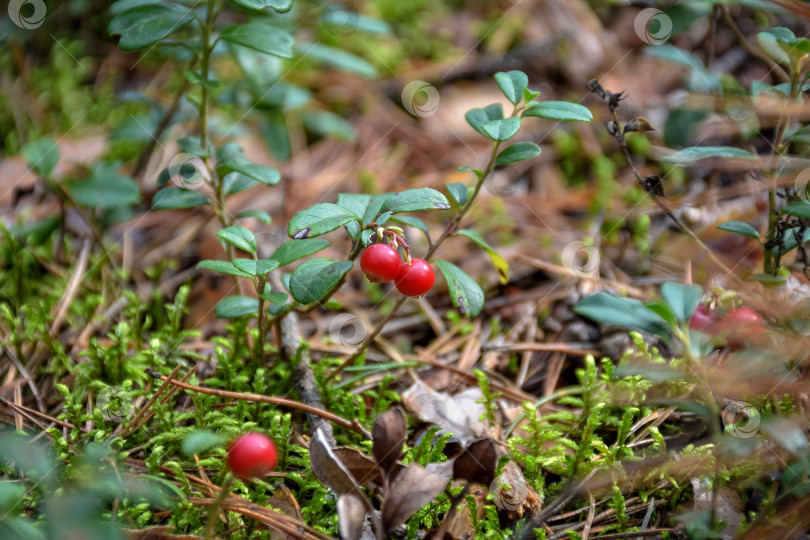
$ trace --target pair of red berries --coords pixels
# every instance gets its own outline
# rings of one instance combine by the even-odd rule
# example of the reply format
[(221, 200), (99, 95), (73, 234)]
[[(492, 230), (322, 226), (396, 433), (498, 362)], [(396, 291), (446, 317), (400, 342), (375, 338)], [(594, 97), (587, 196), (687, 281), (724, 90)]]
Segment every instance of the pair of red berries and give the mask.
[(404, 295), (413, 297), (425, 295), (432, 287), (435, 281), (435, 274), (429, 263), (422, 259), (412, 258), (410, 264), (404, 262), (397, 251), (389, 245), (377, 243), (366, 248), (361, 256), (360, 265), (362, 270), (370, 281), (378, 283), (385, 283), (393, 280), (398, 291)]
[(252, 432), (237, 437), (230, 445), (226, 459), (228, 467), (235, 475), (243, 478), (262, 477), (277, 466), (278, 460), (278, 451), (274, 442), (262, 433)]
[(730, 311), (722, 316), (715, 311), (702, 304), (697, 309), (690, 320), (689, 327), (693, 329), (714, 335), (718, 335), (725, 338), (731, 347), (739, 347), (746, 341), (751, 340), (756, 341), (765, 329), (763, 319), (754, 309), (744, 306)]

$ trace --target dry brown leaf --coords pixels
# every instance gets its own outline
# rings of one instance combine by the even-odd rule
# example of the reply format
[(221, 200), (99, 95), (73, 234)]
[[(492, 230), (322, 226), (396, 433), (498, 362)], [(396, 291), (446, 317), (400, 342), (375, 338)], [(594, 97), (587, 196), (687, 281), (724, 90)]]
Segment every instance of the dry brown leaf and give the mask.
[(414, 415), (425, 422), (435, 424), (442, 428), (438, 434), (453, 433), (457, 439), (466, 442), (485, 434), (486, 430), (484, 425), (479, 419), (485, 412), (483, 405), (477, 401), (482, 397), (479, 387), (473, 387), (452, 396), (442, 392), (437, 392), (422, 382), (416, 380), (402, 395), (403, 404)]
[(309, 450), (311, 467), (313, 473), (319, 481), (340, 495), (356, 491), (358, 487), (357, 482), (351, 473), (331, 448), (322, 431), (318, 429), (310, 442)]
[[(265, 505), (270, 506), (282, 513), (298, 521), (302, 521), (300, 507), (291, 490), (284, 485), (282, 483), (272, 496), (265, 501)], [(270, 536), (271, 540), (281, 540), (291, 538), (284, 533), (270, 529)]]
[[(475, 531), (472, 524), (470, 509), (465, 500), (458, 505), (456, 511), (449, 516), (449, 520), (446, 532), (453, 540), (470, 540), (475, 538)], [(484, 518), (487, 490), (481, 485), (475, 484), (471, 484), (469, 488), (469, 494), (474, 498), (476, 513), (474, 520), (478, 521)]]
[(358, 450), (350, 447), (343, 446), (334, 448), (333, 452), (345, 466), (359, 484), (373, 490), (377, 486), (382, 485), (382, 473), (375, 460)]
[(388, 532), (409, 518), (417, 511), (431, 501), (444, 490), (452, 476), (452, 462), (445, 462), (441, 463), (431, 463), (426, 468), (416, 465), (410, 465), (401, 472), (391, 484), (387, 500), (383, 502), (382, 514), (384, 529)]
[(359, 539), (366, 514), (366, 506), (363, 500), (358, 496), (351, 493), (338, 496), (337, 505), (337, 511), (339, 523), (339, 529), (340, 537), (345, 540), (354, 540)]
[(491, 439), (485, 438), (473, 442), (454, 460), (453, 473), (454, 480), (463, 479), (469, 482), (486, 485), (490, 485), (495, 477), (499, 457), (499, 453), (497, 447)]
[(373, 446), (372, 451), (377, 462), (386, 474), (390, 474), (392, 468), (402, 453), (402, 449), (407, 436), (407, 424), (403, 412), (399, 409), (394, 409), (381, 415), (375, 420), (372, 432)]

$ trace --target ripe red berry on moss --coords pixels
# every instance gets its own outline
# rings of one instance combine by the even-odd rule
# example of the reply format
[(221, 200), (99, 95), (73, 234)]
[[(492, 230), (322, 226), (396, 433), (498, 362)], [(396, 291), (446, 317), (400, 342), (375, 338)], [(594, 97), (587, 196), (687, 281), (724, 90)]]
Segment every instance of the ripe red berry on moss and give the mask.
[(370, 281), (378, 283), (382, 283), (389, 282), (397, 278), (401, 270), (403, 262), (398, 252), (389, 245), (377, 243), (379, 244), (373, 244), (366, 248), (361, 255), (360, 264), (362, 270)]
[(263, 476), (274, 468), (278, 461), (278, 452), (275, 443), (269, 438), (261, 433), (252, 432), (239, 436), (231, 443), (227, 456), (227, 466), (237, 476), (246, 478)]
[(399, 292), (405, 295), (414, 297), (426, 294), (433, 286), (435, 279), (435, 274), (429, 263), (422, 259), (417, 258), (413, 258), (410, 265), (403, 264), (399, 275), (396, 279), (395, 284)]

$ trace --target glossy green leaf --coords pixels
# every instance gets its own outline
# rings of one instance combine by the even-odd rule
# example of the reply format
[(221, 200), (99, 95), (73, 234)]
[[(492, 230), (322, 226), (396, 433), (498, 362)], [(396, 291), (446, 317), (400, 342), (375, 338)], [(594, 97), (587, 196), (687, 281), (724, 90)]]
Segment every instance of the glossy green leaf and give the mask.
[(499, 281), (502, 285), (508, 283), (509, 279), (509, 269), (508, 262), (488, 244), (484, 238), (474, 229), (461, 229), (456, 234), (466, 237), (483, 249), (490, 257), (498, 273)]
[(581, 299), (574, 308), (575, 312), (584, 317), (600, 323), (640, 330), (669, 341), (670, 336), (667, 323), (662, 317), (649, 309), (638, 300), (614, 296), (602, 291)]
[(358, 216), (363, 216), (372, 196), (367, 194), (345, 193), (339, 193), (337, 199), (337, 204), (349, 210)]
[(750, 224), (738, 221), (728, 221), (717, 226), (718, 229), (743, 235), (759, 240), (760, 236), (757, 230), (752, 226)]
[(341, 117), (329, 111), (311, 109), (313, 110), (305, 110), (302, 114), (302, 119), (305, 126), (309, 131), (318, 135), (332, 137), (340, 141), (347, 142), (353, 141), (356, 137), (356, 131), (354, 126)]
[(251, 162), (246, 157), (239, 156), (219, 164), (217, 168), (219, 174), (223, 176), (229, 172), (237, 172), (264, 184), (269, 185), (274, 185), (280, 181), (280, 173), (275, 168)]
[(219, 81), (212, 79), (204, 79), (200, 73), (191, 70), (187, 70), (183, 73), (187, 80), (193, 84), (204, 86), (209, 89), (215, 89), (221, 85)]
[(499, 87), (507, 99), (511, 102), (516, 105), (523, 99), (524, 91), (528, 86), (528, 77), (524, 72), (517, 70), (506, 72), (497, 72), (494, 77)]
[(68, 187), (70, 194), (79, 205), (98, 208), (109, 208), (134, 204), (140, 200), (140, 190), (137, 184), (133, 179), (118, 172), (116, 166), (96, 163), (91, 168), (88, 179), (69, 183)]
[(292, 0), (227, 0), (232, 4), (243, 9), (255, 11), (260, 11), (269, 8), (274, 10), (279, 13), (284, 13), (290, 10), (292, 6)]
[(229, 296), (218, 302), (215, 307), (215, 313), (217, 317), (229, 319), (250, 315), (257, 315), (259, 304), (257, 299), (243, 296)]
[(757, 36), (757, 41), (761, 48), (773, 59), (783, 64), (788, 65), (790, 64), (790, 57), (785, 50), (780, 44), (776, 36), (770, 31), (759, 32)]
[(379, 74), (375, 66), (366, 60), (344, 50), (317, 43), (296, 43), (295, 48), (296, 52), (303, 57), (311, 59), (344, 72), (351, 73), (368, 78), (377, 78)]
[(273, 253), (270, 258), (278, 262), (280, 267), (307, 256), (311, 255), (331, 245), (327, 240), (323, 239), (313, 238), (314, 239), (291, 240), (278, 247)]
[(473, 279), (457, 266), (445, 260), (436, 260), (435, 262), (445, 278), (448, 288), (452, 303), (457, 309), (461, 315), (471, 317), (477, 316), (483, 308), (484, 300), (484, 294), (479, 285)]
[(24, 145), (21, 150), (21, 154), (25, 160), (28, 167), (44, 178), (48, 178), (59, 161), (59, 150), (54, 141), (48, 137), (43, 137), (30, 142)]
[(344, 207), (331, 203), (320, 203), (297, 213), (289, 223), (287, 232), (290, 237), (296, 239), (302, 239), (316, 237), (331, 231), (353, 220), (360, 220), (359, 216)]
[(487, 107), (469, 110), (465, 115), (465, 118), (472, 127), (481, 134), (488, 137), (488, 135), (483, 131), (482, 126), (486, 123), (504, 118), (503, 109), (502, 104), (492, 104)]
[(383, 193), (372, 196), (369, 200), (365, 211), (363, 215), (363, 219), (362, 223), (364, 226), (376, 220), (380, 213), (382, 206), (385, 202), (393, 193)]
[(524, 161), (540, 155), (541, 149), (537, 144), (530, 142), (518, 142), (504, 149), (496, 158), (496, 166), (502, 166), (513, 163)]
[(190, 208), (210, 204), (210, 200), (205, 196), (199, 192), (185, 189), (178, 187), (166, 187), (154, 194), (152, 201), (152, 208), (161, 210)]
[(235, 266), (232, 262), (219, 260), (204, 260), (197, 263), (197, 268), (208, 269), (222, 274), (233, 275), (241, 277), (252, 277), (251, 274), (241, 270)]
[(450, 204), (445, 196), (436, 190), (431, 188), (418, 188), (416, 189), (410, 189), (390, 195), (383, 203), (380, 209), (380, 213), (389, 212), (393, 214), (404, 212), (412, 212), (431, 209), (446, 210), (451, 208)]
[(515, 135), (518, 131), (520, 129), (521, 121), (519, 117), (511, 117), (503, 119), (489, 121), (481, 125), (481, 130), (483, 134), (492, 140), (501, 142), (509, 139)]
[(258, 260), (243, 258), (237, 258), (233, 260), (233, 265), (238, 269), (252, 276), (262, 276), (268, 273), (274, 269), (280, 266), (278, 261), (270, 259), (266, 260)]
[(294, 299), (302, 304), (308, 304), (318, 300), (328, 293), (353, 266), (353, 261), (340, 261), (324, 258), (315, 258), (304, 262), (293, 271), (290, 278), (290, 291)]
[(463, 206), (466, 202), (468, 198), (468, 187), (465, 183), (459, 182), (454, 182), (446, 184), (446, 188), (450, 194), (456, 202), (459, 207)]
[(682, 166), (691, 164), (701, 160), (709, 158), (730, 159), (738, 159), (756, 161), (760, 161), (758, 156), (746, 150), (734, 147), (720, 146), (708, 146), (704, 147), (691, 147), (683, 149), (671, 155), (663, 157), (662, 161)]
[(285, 58), (292, 58), (294, 40), (288, 33), (276, 27), (256, 22), (227, 27), (220, 35), (222, 40), (234, 43), (257, 50), (257, 51)]
[(257, 248), (257, 243), (255, 237), (251, 231), (245, 227), (240, 225), (233, 225), (221, 230), (217, 234), (217, 236), (226, 242), (239, 249), (249, 253), (255, 253)]
[(264, 300), (265, 300), (274, 304), (284, 304), (288, 301), (288, 296), (285, 292), (267, 292), (259, 296)]
[(138, 6), (119, 13), (111, 21), (108, 28), (110, 34), (121, 36), (119, 46), (122, 50), (129, 51), (136, 50), (148, 46), (161, 40), (187, 24), (193, 19), (193, 12), (186, 7), (171, 3), (154, 3)]
[(689, 321), (697, 308), (702, 294), (702, 290), (700, 286), (692, 284), (683, 284), (675, 282), (665, 282), (661, 288), (661, 294), (663, 299), (670, 307), (676, 318), (681, 324)]
[(810, 219), (810, 203), (802, 201), (798, 202), (795, 202), (788, 205), (782, 210), (782, 213), (806, 219)]
[(198, 157), (204, 158), (210, 156), (210, 152), (203, 148), (198, 137), (194, 136), (187, 136), (181, 137), (177, 140), (179, 146), (182, 151)]
[(255, 218), (268, 225), (272, 224), (272, 219), (270, 215), (266, 212), (261, 210), (253, 209), (248, 209), (250, 210), (245, 210), (239, 213), (235, 216), (238, 219), (251, 218), (249, 217)]
[(574, 103), (563, 101), (546, 101), (542, 102), (532, 102), (527, 110), (521, 116), (540, 117), (554, 120), (565, 121), (575, 121), (590, 122), (593, 118), (590, 110), (584, 106)]
[(228, 436), (221, 433), (216, 433), (209, 430), (196, 430), (185, 436), (182, 442), (181, 447), (182, 452), (187, 456), (191, 456), (195, 454), (200, 454), (213, 447), (222, 444), (228, 440)]
[(223, 190), (226, 196), (244, 191), (253, 187), (259, 184), (256, 180), (237, 172), (232, 172), (227, 174), (222, 178)]

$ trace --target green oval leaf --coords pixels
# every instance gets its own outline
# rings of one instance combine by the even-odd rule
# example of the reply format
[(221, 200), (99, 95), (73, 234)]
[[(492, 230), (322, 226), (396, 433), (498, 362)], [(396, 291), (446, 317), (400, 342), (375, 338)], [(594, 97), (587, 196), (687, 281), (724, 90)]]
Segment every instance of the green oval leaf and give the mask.
[(228, 437), (223, 434), (215, 433), (209, 430), (197, 430), (186, 435), (183, 440), (181, 446), (182, 452), (189, 457), (195, 454), (200, 454), (211, 448), (227, 441)]
[(274, 168), (252, 162), (243, 156), (239, 156), (218, 165), (217, 170), (221, 177), (230, 172), (237, 172), (250, 178), (267, 185), (274, 185), (280, 181), (280, 172)]
[(492, 140), (502, 142), (507, 140), (514, 136), (518, 131), (520, 129), (521, 121), (519, 117), (511, 117), (503, 119), (490, 121), (481, 125), (481, 130), (483, 134)]
[(279, 266), (278, 261), (274, 260), (258, 260), (242, 258), (233, 259), (233, 265), (238, 269), (248, 274), (252, 277), (265, 275)]
[(505, 118), (504, 117), (502, 104), (492, 104), (487, 107), (469, 110), (465, 115), (465, 118), (470, 125), (477, 131), (484, 136), (489, 136), (482, 130), (482, 126), (488, 122)]
[(278, 247), (272, 254), (270, 258), (278, 262), (280, 267), (297, 260), (315, 253), (331, 245), (326, 239), (313, 239), (291, 240)]
[[(795, 227), (788, 230), (784, 231), (782, 238), (783, 245), (781, 248), (777, 245), (771, 250), (775, 254), (779, 254), (783, 255), (795, 249), (800, 243), (804, 243), (810, 241), (810, 229), (805, 229), (803, 235), (800, 227)], [(801, 242), (798, 242), (799, 238), (796, 236), (800, 236)]]
[(604, 292), (599, 292), (582, 299), (574, 308), (575, 312), (584, 317), (600, 323), (640, 330), (660, 337), (668, 341), (670, 337), (668, 325), (662, 317), (645, 306), (638, 300), (620, 297), (616, 297)]
[(477, 316), (483, 308), (484, 300), (484, 294), (480, 287), (473, 279), (457, 266), (447, 261), (441, 260), (436, 260), (435, 262), (447, 281), (448, 287), (452, 302), (461, 315), (471, 317)]
[(110, 34), (121, 36), (119, 46), (122, 50), (131, 51), (156, 43), (193, 20), (193, 13), (188, 8), (171, 3), (154, 3), (135, 7), (117, 14), (111, 21), (108, 27)]
[(702, 290), (700, 286), (692, 284), (683, 284), (675, 282), (665, 282), (661, 288), (661, 294), (664, 301), (668, 304), (676, 318), (681, 324), (689, 321), (694, 313), (700, 301), (702, 294)]
[(524, 72), (517, 70), (506, 72), (499, 72), (493, 75), (499, 87), (507, 99), (511, 102), (516, 105), (523, 99), (524, 91), (528, 86), (528, 77)]
[(217, 317), (230, 319), (250, 315), (257, 315), (259, 304), (257, 299), (243, 296), (229, 296), (218, 302), (215, 307), (215, 313)]
[(251, 231), (245, 227), (240, 225), (234, 225), (221, 230), (217, 234), (218, 237), (237, 248), (250, 253), (255, 253), (257, 248), (257, 243), (255, 237)]
[(25, 144), (22, 148), (21, 153), (26, 162), (27, 166), (35, 171), (42, 177), (48, 177), (56, 166), (59, 158), (59, 150), (54, 141), (48, 137), (43, 137)]
[(451, 208), (450, 204), (445, 196), (436, 190), (431, 188), (418, 188), (416, 189), (409, 189), (389, 196), (382, 204), (380, 210), (381, 213), (389, 212), (393, 214), (404, 212), (410, 212), (433, 209), (446, 210)]
[(264, 53), (286, 58), (293, 58), (292, 47), (295, 41), (288, 33), (276, 27), (255, 22), (227, 27), (220, 35), (222, 40), (244, 46)]
[(225, 274), (238, 276), (241, 277), (252, 277), (252, 275), (237, 268), (232, 262), (217, 260), (204, 260), (197, 263), (197, 268), (206, 269)]
[(468, 187), (465, 183), (459, 182), (454, 182), (446, 184), (446, 188), (450, 194), (456, 202), (459, 207), (463, 206), (466, 202), (468, 197)]
[(806, 219), (810, 219), (810, 203), (802, 201), (800, 202), (795, 202), (788, 205), (782, 210), (783, 213)]
[(318, 300), (328, 293), (353, 266), (353, 261), (340, 261), (324, 258), (316, 258), (304, 262), (293, 271), (290, 278), (290, 291), (294, 299), (302, 304), (308, 304)]
[(296, 51), (301, 57), (306, 57), (348, 73), (352, 73), (367, 78), (376, 78), (379, 74), (377, 68), (366, 60), (344, 50), (317, 43), (298, 43), (294, 46)]
[(247, 10), (258, 11), (264, 10), (266, 8), (270, 8), (279, 13), (284, 13), (290, 10), (292, 6), (292, 0), (227, 0), (232, 4), (236, 6)]
[(91, 167), (90, 175), (87, 179), (70, 183), (68, 187), (72, 197), (80, 205), (98, 208), (109, 208), (134, 204), (140, 200), (140, 190), (136, 182), (131, 178), (119, 173), (114, 165), (96, 164)]
[(574, 103), (563, 101), (546, 101), (542, 102), (531, 102), (529, 107), (521, 116), (540, 117), (554, 120), (567, 121), (575, 121), (590, 122), (593, 118), (590, 110), (584, 106)]
[(541, 153), (541, 149), (537, 144), (530, 142), (518, 142), (508, 147), (499, 154), (496, 159), (496, 166), (501, 166), (526, 160), (535, 157)]
[(304, 239), (319, 236), (335, 229), (353, 220), (360, 221), (360, 217), (344, 207), (331, 203), (320, 203), (299, 212), (295, 215), (288, 225), (287, 232), (290, 237), (296, 239)]
[(250, 209), (238, 213), (235, 217), (238, 219), (251, 218), (249, 217), (255, 218), (268, 225), (272, 224), (272, 218), (267, 212), (259, 210), (254, 209)]
[(759, 161), (759, 157), (749, 151), (734, 147), (722, 146), (707, 146), (705, 147), (691, 147), (683, 149), (671, 155), (662, 158), (663, 162), (684, 166), (707, 158), (734, 159), (741, 159), (746, 160)]
[(167, 187), (158, 191), (154, 196), (152, 200), (152, 208), (157, 210), (180, 209), (195, 207), (210, 204), (209, 199), (202, 194), (195, 191), (185, 189), (178, 187)]
[(466, 237), (483, 249), (490, 257), (498, 273), (499, 281), (502, 284), (506, 284), (509, 279), (509, 269), (508, 262), (488, 244), (482, 236), (478, 232), (473, 229), (461, 229), (456, 234)]
[(743, 235), (759, 240), (760, 236), (757, 230), (749, 224), (738, 221), (728, 221), (717, 226), (718, 229)]

